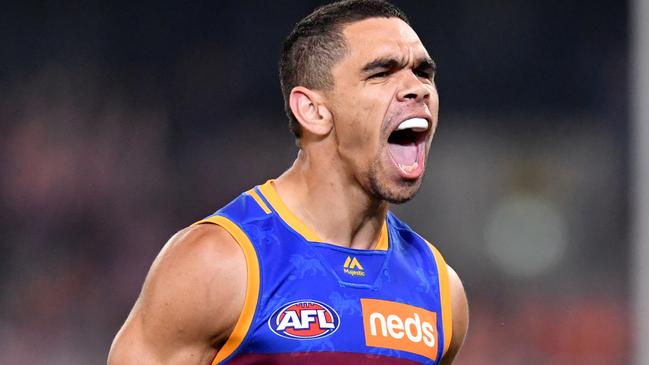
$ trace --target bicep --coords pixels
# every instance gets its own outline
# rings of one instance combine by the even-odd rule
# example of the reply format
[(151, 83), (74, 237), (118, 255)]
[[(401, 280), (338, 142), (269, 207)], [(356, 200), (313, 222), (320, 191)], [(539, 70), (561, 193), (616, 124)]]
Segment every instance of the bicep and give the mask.
[(245, 292), (245, 260), (240, 248), (224, 230), (216, 226), (207, 225), (194, 227), (181, 231), (167, 243), (154, 262), (146, 279), (141, 293), (127, 320), (114, 341), (109, 358), (109, 365), (124, 365), (144, 363), (159, 364), (179, 364), (208, 363), (216, 352), (218, 346), (229, 334), (238, 316)]
[(108, 359), (108, 365), (126, 365), (142, 363), (156, 365), (164, 363), (163, 359), (158, 356), (154, 343), (146, 341), (142, 325), (142, 322), (137, 309), (139, 302), (137, 302), (127, 320), (117, 334), (112, 343)]

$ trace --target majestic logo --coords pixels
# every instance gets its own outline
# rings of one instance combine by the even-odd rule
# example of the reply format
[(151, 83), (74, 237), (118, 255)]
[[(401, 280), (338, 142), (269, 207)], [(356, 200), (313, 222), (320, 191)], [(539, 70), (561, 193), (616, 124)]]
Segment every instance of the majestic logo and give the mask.
[(418, 354), (436, 361), (438, 346), (437, 321), (437, 313), (414, 306), (390, 301), (362, 298), (361, 301), (366, 345), (370, 346), (400, 350)]
[(315, 300), (300, 300), (286, 304), (275, 311), (268, 321), (269, 328), (277, 335), (288, 338), (301, 339), (312, 339), (325, 337), (334, 333), (338, 328), (340, 324), (340, 318), (333, 308), (326, 304)]
[(360, 276), (364, 277), (365, 276), (365, 272), (363, 267), (359, 262), (356, 257), (354, 257), (348, 256), (343, 266), (343, 272), (349, 275), (356, 276)]

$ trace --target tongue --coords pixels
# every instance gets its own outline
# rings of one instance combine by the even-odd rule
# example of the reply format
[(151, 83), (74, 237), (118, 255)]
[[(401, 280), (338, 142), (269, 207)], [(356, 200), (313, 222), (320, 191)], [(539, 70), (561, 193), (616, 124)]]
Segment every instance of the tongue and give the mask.
[(389, 149), (393, 159), (396, 163), (402, 165), (409, 166), (413, 164), (417, 161), (417, 145), (413, 142), (404, 144), (389, 143)]

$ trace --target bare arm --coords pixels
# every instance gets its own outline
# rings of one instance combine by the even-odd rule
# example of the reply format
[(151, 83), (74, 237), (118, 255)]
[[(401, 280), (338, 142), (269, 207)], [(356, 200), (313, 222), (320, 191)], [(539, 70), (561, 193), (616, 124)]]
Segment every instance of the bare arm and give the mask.
[(453, 316), (452, 333), (451, 343), (445, 355), (441, 360), (440, 365), (450, 365), (453, 361), (461, 348), (467, 333), (469, 319), (467, 297), (462, 283), (456, 272), (449, 266), (447, 266), (448, 270), (451, 296), (451, 304)]
[(246, 269), (245, 258), (241, 249), (234, 239), (221, 227), (209, 223), (184, 229), (172, 237), (159, 254), (148, 273), (142, 291), (126, 321), (114, 339), (108, 359), (108, 365), (155, 364), (208, 364), (231, 332), (239, 316), (244, 302), (246, 283)]

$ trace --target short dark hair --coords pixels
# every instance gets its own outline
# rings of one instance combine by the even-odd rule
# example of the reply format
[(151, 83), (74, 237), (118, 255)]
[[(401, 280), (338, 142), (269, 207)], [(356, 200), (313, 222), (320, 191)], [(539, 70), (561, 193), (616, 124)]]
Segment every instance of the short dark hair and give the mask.
[(370, 18), (387, 18), (396, 17), (409, 24), (407, 17), (402, 11), (395, 6), (383, 0), (345, 0), (319, 7), (310, 14), (298, 22), (283, 44), (279, 65), (280, 82), (284, 100), (284, 106), (289, 122), (289, 127), (298, 140), (301, 136), (301, 127), (290, 109), (289, 98), (291, 90), (298, 85), (313, 89), (328, 90), (333, 86), (332, 68), (344, 55), (346, 51), (346, 45), (342, 30), (344, 25)]

